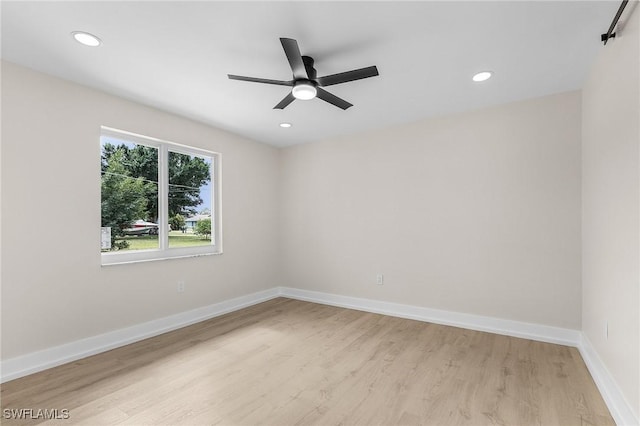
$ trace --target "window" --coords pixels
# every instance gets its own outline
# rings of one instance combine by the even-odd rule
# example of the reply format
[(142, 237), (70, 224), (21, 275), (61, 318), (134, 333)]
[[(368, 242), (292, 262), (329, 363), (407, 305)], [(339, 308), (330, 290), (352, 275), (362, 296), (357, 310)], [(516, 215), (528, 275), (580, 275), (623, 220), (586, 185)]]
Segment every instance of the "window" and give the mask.
[(101, 243), (102, 265), (221, 253), (219, 181), (220, 155), (215, 153), (169, 142), (103, 127), (100, 140), (101, 154)]

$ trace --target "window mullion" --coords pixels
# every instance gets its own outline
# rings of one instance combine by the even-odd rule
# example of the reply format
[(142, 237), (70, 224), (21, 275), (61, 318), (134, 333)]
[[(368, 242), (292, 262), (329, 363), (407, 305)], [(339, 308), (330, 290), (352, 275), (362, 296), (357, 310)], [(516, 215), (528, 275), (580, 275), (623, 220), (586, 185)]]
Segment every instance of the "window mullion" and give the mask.
[(168, 151), (166, 145), (162, 144), (159, 148), (158, 162), (159, 160), (158, 168), (159, 174), (158, 197), (159, 219), (158, 217), (159, 227), (159, 246), (160, 250), (166, 250), (168, 247), (168, 201), (169, 176), (168, 169)]

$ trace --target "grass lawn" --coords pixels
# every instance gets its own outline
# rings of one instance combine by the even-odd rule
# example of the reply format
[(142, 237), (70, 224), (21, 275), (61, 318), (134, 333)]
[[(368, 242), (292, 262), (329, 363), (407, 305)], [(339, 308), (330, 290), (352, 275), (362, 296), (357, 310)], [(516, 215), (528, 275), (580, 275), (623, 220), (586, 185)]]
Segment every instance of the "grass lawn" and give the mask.
[[(211, 244), (211, 240), (202, 236), (190, 233), (183, 233), (180, 231), (171, 231), (169, 234), (169, 248), (198, 246), (209, 245)], [(129, 241), (129, 248), (124, 250), (134, 250), (157, 249), (159, 245), (157, 235), (145, 235), (141, 236), (129, 236), (117, 239), (116, 241)]]

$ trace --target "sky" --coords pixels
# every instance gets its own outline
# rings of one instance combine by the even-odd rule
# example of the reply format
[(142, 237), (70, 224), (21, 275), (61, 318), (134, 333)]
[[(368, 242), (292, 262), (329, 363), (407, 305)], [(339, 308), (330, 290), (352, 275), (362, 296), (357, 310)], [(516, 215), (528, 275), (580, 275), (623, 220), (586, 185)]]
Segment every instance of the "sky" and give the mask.
[(200, 197), (203, 201), (203, 203), (197, 208), (199, 212), (200, 211), (205, 208), (209, 209), (209, 211), (212, 211), (211, 206), (211, 186), (209, 181), (207, 184), (201, 187), (200, 196)]

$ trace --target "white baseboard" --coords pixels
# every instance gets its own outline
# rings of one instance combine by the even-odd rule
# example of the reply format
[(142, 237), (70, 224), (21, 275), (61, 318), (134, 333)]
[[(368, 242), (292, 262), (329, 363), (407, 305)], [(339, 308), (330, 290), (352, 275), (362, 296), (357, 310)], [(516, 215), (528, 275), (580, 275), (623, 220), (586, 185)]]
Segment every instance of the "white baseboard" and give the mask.
[(119, 347), (202, 321), (231, 312), (275, 298), (279, 296), (279, 288), (266, 290), (235, 298), (218, 303), (117, 330), (79, 340), (69, 343), (5, 360), (0, 363), (0, 383), (21, 377)]
[(280, 294), (284, 297), (381, 314), (451, 326), (474, 330), (487, 332), (570, 346), (577, 346), (580, 341), (581, 331), (496, 318), (441, 310), (409, 305), (352, 297), (285, 287), (280, 287)]
[(584, 361), (615, 421), (618, 426), (636, 426), (640, 425), (640, 419), (637, 413), (634, 413), (630, 405), (620, 390), (617, 384), (600, 358), (587, 337), (583, 334), (578, 347)]
[(580, 331), (529, 323), (381, 301), (285, 287), (277, 287), (232, 299), (211, 305), (80, 340), (6, 360), (0, 363), (0, 383), (11, 380), (164, 333), (266, 301), (280, 296), (317, 303), (445, 325), (577, 347), (618, 426), (640, 426), (638, 418), (588, 340)]

